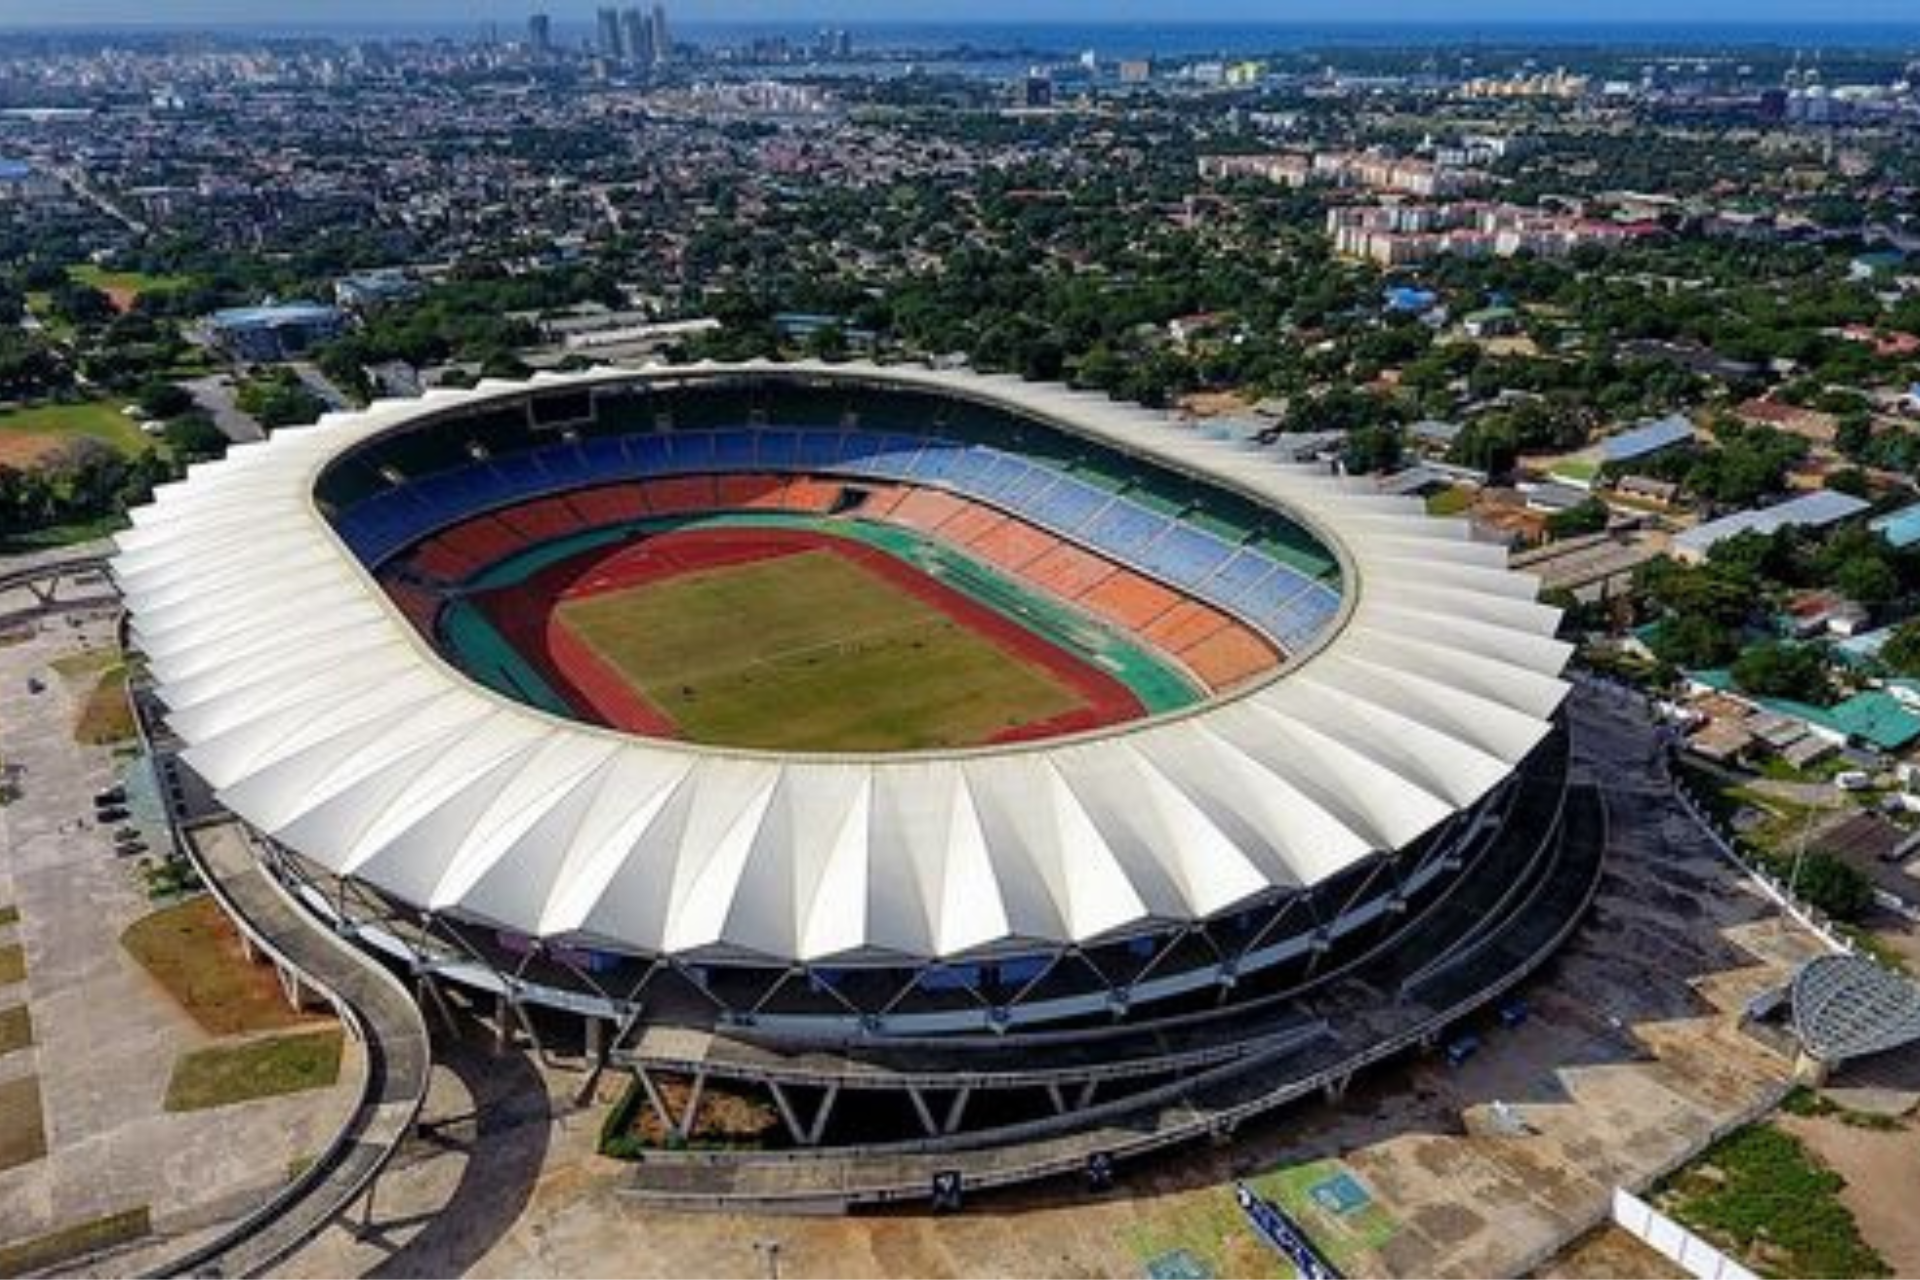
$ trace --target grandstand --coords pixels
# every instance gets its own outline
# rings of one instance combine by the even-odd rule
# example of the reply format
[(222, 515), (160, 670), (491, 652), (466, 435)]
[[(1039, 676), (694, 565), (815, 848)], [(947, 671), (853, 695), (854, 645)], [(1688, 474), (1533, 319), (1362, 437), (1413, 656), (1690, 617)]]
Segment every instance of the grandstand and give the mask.
[[(1460, 910), (1478, 899), (1523, 906), (1553, 869), (1565, 772), (1556, 616), (1494, 548), (1404, 502), (1239, 442), (1213, 440), (1158, 415), (1053, 386), (904, 367), (752, 364), (552, 375), (337, 415), (200, 468), (136, 515), (113, 566), (185, 764), (257, 833), (271, 871), (309, 906), (419, 977), (580, 1020), (589, 1047), (659, 1064), (668, 1031), (744, 1055), (831, 1052), (943, 1087), (1015, 1042), (1056, 1046), (1065, 1081), (1102, 1038), (1125, 1035), (1140, 1072), (1207, 1070), (1308, 1027), (1307, 995), (1365, 957), (1387, 954), (1424, 984), (1501, 915)], [(1068, 686), (1131, 698), (1127, 711), (1093, 719), (1036, 695), (1033, 724), (935, 749), (785, 748), (687, 734), (669, 712), (699, 693), (655, 668), (582, 697), (583, 658), (553, 621), (588, 590), (687, 580), (672, 556), (698, 548), (778, 581), (768, 545), (846, 556), (1007, 646), (1043, 645)], [(220, 564), (217, 590), (193, 588), (206, 564)]]

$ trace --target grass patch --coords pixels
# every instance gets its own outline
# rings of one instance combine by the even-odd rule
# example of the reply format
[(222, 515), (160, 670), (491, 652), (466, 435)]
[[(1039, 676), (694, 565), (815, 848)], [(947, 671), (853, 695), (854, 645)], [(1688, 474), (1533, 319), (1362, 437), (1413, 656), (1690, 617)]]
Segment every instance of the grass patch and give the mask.
[(136, 728), (127, 689), (127, 674), (124, 666), (116, 665), (103, 672), (81, 703), (74, 730), (75, 741), (83, 745), (104, 746), (131, 740), (136, 736)]
[[(1291, 1267), (1255, 1234), (1235, 1202), (1231, 1188), (1214, 1188), (1170, 1211), (1147, 1208), (1140, 1219), (1123, 1230), (1123, 1241), (1143, 1265), (1173, 1252), (1185, 1252), (1217, 1276), (1271, 1277), (1292, 1275)], [(1279, 1205), (1307, 1231), (1317, 1249), (1346, 1275), (1378, 1273), (1377, 1250), (1396, 1234), (1400, 1225), (1373, 1200), (1343, 1215), (1324, 1208), (1312, 1197), (1313, 1188), (1343, 1173), (1355, 1177), (1340, 1160), (1328, 1159), (1270, 1172), (1247, 1180), (1256, 1192)]]
[(184, 288), (195, 283), (190, 277), (170, 274), (162, 275), (131, 271), (105, 269), (93, 263), (70, 268), (68, 274), (76, 282), (99, 290), (109, 295), (117, 307), (124, 309), (142, 294)]
[(149, 1208), (141, 1207), (71, 1225), (52, 1232), (0, 1248), (0, 1276), (17, 1276), (46, 1270), (65, 1262), (140, 1239), (151, 1233)]
[(1083, 705), (1077, 693), (936, 608), (831, 551), (808, 551), (757, 562), (705, 570), (560, 604), (556, 617), (649, 702), (695, 741), (772, 749), (873, 751), (954, 747), (984, 743), (1009, 730), (1074, 711)]
[(19, 921), (20, 915), (17, 906), (10, 904), (0, 907), (0, 926), (13, 925)]
[(1282, 1169), (1251, 1181), (1256, 1190), (1278, 1204), (1306, 1230), (1315, 1246), (1345, 1275), (1376, 1274), (1380, 1268), (1372, 1258), (1397, 1232), (1400, 1224), (1373, 1199), (1343, 1214), (1325, 1207), (1311, 1194), (1315, 1188), (1343, 1174), (1358, 1184), (1358, 1178), (1335, 1158)]
[(6, 1055), (31, 1046), (33, 1042), (33, 1029), (28, 1005), (21, 1004), (0, 1009), (0, 1055)]
[(112, 649), (98, 648), (63, 655), (49, 662), (50, 668), (66, 682), (78, 684), (97, 678), (99, 674), (119, 664), (119, 656)]
[(209, 1034), (221, 1035), (285, 1029), (311, 1020), (288, 1006), (271, 968), (250, 962), (242, 952), (238, 932), (211, 897), (204, 895), (147, 915), (126, 928), (121, 943)]
[(151, 442), (121, 410), (121, 406), (109, 401), (92, 400), (73, 403), (48, 404), (0, 412), (0, 458), (23, 449), (19, 444), (8, 450), (2, 438), (29, 439), (50, 450), (76, 438), (90, 438), (106, 444), (125, 454), (140, 453), (152, 447)]
[(1425, 501), (1427, 513), (1433, 516), (1452, 516), (1461, 514), (1470, 508), (1475, 499), (1475, 492), (1457, 485), (1429, 495)]
[(1878, 1277), (1892, 1274), (1886, 1262), (1862, 1238), (1851, 1214), (1837, 1198), (1845, 1180), (1816, 1161), (1799, 1141), (1771, 1124), (1748, 1126), (1716, 1144), (1669, 1180), (1656, 1198), (1661, 1208), (1766, 1276)]
[(126, 529), (130, 525), (125, 516), (115, 513), (89, 521), (51, 526), (0, 537), (0, 554), (16, 555), (61, 548), (102, 539)]
[(26, 978), (26, 967), (23, 947), (17, 943), (0, 945), (0, 986), (21, 983)]
[(177, 1112), (208, 1109), (256, 1099), (330, 1086), (338, 1079), (343, 1037), (338, 1027), (227, 1046), (214, 1046), (184, 1055), (176, 1062), (167, 1090), (165, 1110)]
[(44, 1157), (47, 1150), (38, 1077), (25, 1077), (0, 1083), (0, 1170), (10, 1169)]

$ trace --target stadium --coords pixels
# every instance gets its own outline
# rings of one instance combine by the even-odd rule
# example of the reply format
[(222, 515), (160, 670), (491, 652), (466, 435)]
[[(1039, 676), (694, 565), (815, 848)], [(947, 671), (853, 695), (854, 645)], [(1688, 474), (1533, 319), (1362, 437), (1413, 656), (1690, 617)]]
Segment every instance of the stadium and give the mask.
[[(1012, 1181), (1194, 1134), (1193, 1119), (1099, 1134), (1113, 1118), (1261, 1081), (1344, 1078), (1377, 1009), (1464, 1009), (1543, 957), (1586, 897), (1571, 864), (1557, 614), (1464, 526), (1282, 454), (1066, 387), (906, 366), (750, 363), (597, 370), (382, 403), (232, 450), (138, 510), (112, 564), (150, 680), (159, 747), (247, 828), (260, 860), (311, 912), (414, 977), (425, 1001), (457, 990), (497, 1008), (500, 1025), (632, 1069), (668, 1128), (695, 1137), (702, 1089), (769, 1089), (795, 1152), (925, 1152), (931, 1160), (1100, 1134), (973, 1181)], [(903, 1165), (869, 1185), (835, 1184), (841, 1203), (920, 1183), (927, 1170)], [(715, 1191), (710, 1158), (699, 1195), (739, 1194), (750, 1157)], [(696, 1082), (677, 1112), (654, 1086), (666, 1075)]]

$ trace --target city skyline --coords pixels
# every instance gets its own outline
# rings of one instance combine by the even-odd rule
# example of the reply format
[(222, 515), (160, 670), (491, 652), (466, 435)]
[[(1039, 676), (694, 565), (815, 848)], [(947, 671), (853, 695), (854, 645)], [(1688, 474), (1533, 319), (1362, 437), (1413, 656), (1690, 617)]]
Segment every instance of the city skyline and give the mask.
[[(1175, 14), (1157, 0), (1121, 0), (1107, 5), (1068, 0), (1036, 4), (999, 3), (914, 5), (908, 13), (887, 0), (814, 0), (804, 8), (774, 0), (690, 0), (676, 7), (683, 23), (750, 23), (803, 25), (814, 22), (884, 23), (889, 25), (1080, 24), (1091, 27), (1151, 24), (1212, 24), (1283, 28), (1299, 24), (1336, 25), (1406, 22), (1409, 31), (1481, 23), (1548, 28), (1559, 26), (1792, 26), (1913, 24), (1917, 17), (1904, 0), (1696, 0), (1680, 9), (1654, 0), (1582, 0), (1556, 7), (1549, 19), (1527, 0), (1464, 0), (1439, 20), (1430, 10), (1398, 0), (1307, 0), (1280, 11), (1246, 0), (1214, 0), (1183, 7)], [(25, 0), (0, 15), (0, 29), (102, 25), (162, 28), (198, 25), (270, 26), (443, 25), (468, 21), (523, 25), (532, 13), (546, 12), (558, 23), (591, 26), (597, 6), (589, 2), (539, 3), (528, 0), (432, 0), (406, 6), (404, 15), (375, 0), (288, 0), (264, 20), (258, 7), (238, 0), (183, 0), (158, 19), (150, 5), (130, 0)]]

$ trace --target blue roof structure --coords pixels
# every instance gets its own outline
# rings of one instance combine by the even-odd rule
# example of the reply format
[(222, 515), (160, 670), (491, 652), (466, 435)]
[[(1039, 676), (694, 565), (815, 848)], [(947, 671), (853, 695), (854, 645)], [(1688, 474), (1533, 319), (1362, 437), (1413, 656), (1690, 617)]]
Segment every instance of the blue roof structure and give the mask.
[(1904, 549), (1920, 542), (1920, 501), (1875, 518), (1870, 522), (1869, 528), (1880, 535), (1895, 549)]
[(1609, 463), (1624, 462), (1646, 456), (1692, 440), (1694, 435), (1693, 423), (1683, 415), (1675, 414), (1647, 423), (1602, 441), (1601, 449), (1603, 460)]
[(1419, 313), (1432, 308), (1438, 303), (1438, 296), (1434, 291), (1407, 286), (1394, 286), (1385, 290), (1383, 295), (1387, 309), (1394, 311)]
[(33, 168), (29, 163), (15, 159), (0, 156), (0, 180), (20, 180), (31, 176), (34, 172)]
[(324, 323), (338, 319), (339, 313), (334, 307), (312, 302), (298, 301), (294, 302), (225, 309), (214, 312), (211, 318), (214, 324), (223, 328), (242, 328), (304, 323)]
[(1868, 510), (1870, 504), (1862, 499), (1832, 490), (1820, 490), (1773, 506), (1743, 511), (1699, 525), (1675, 536), (1670, 546), (1678, 554), (1703, 557), (1719, 542), (1749, 531), (1768, 534), (1787, 527), (1825, 527)]

